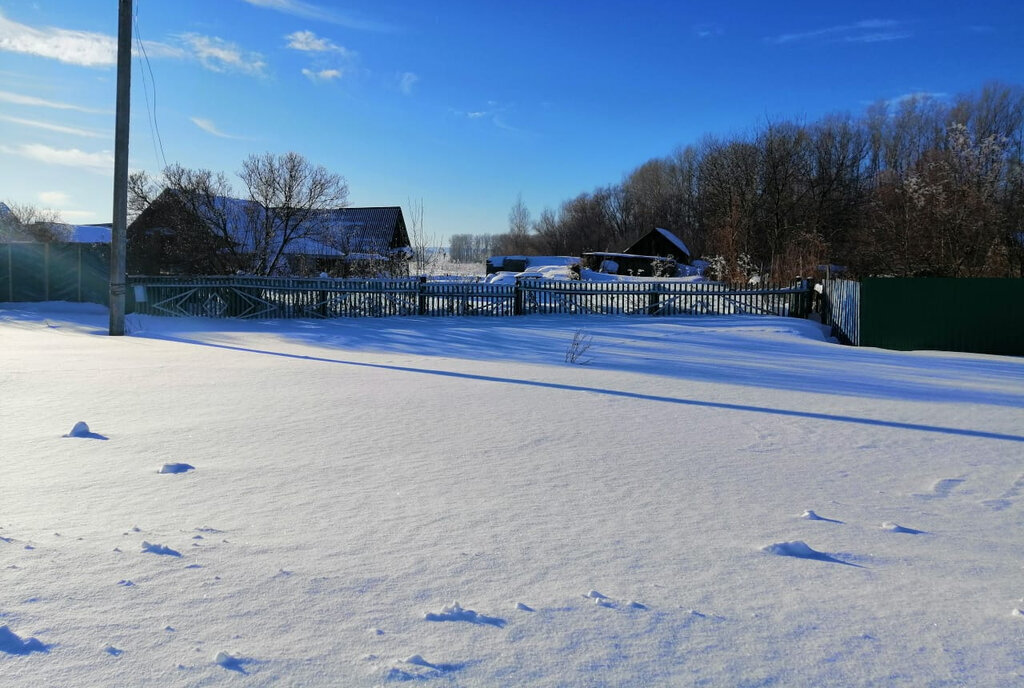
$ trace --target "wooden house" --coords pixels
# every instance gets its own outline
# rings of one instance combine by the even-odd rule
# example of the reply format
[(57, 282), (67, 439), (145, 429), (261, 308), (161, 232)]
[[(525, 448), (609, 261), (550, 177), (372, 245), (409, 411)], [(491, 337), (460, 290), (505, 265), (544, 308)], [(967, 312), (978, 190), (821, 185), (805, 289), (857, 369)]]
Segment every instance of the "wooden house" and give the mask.
[[(166, 190), (128, 226), (126, 259), (129, 274), (222, 274), (262, 272), (308, 276), (325, 273), (334, 277), (365, 276), (403, 276), (408, 274), (408, 262), (413, 252), (401, 207), (338, 208), (312, 211), (301, 224), (292, 228), (286, 242), (279, 231), (268, 239), (262, 236), (263, 227), (275, 227), (274, 211), (251, 201), (224, 197), (188, 198), (176, 191)], [(277, 258), (270, 270), (260, 264), (258, 258), (266, 253)]]

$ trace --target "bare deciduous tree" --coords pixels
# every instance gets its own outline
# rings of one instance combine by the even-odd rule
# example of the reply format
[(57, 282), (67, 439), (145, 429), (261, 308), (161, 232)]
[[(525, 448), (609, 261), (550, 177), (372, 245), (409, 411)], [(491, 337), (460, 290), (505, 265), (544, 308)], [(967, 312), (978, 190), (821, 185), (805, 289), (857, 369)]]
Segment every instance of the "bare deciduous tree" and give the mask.
[(67, 241), (70, 237), (70, 228), (63, 223), (59, 212), (52, 209), (42, 209), (33, 205), (8, 201), (3, 204), (8, 210), (0, 215), (0, 242), (11, 241), (25, 241), (40, 242)]
[(249, 201), (246, 243), (247, 254), (252, 257), (248, 272), (256, 274), (273, 274), (283, 267), (283, 257), (288, 244), (306, 237), (329, 240), (328, 227), (322, 211), (347, 206), (348, 188), (345, 179), (321, 166), (314, 165), (298, 153), (290, 152), (280, 155), (269, 153), (249, 156), (243, 163), (239, 176), (247, 188)]

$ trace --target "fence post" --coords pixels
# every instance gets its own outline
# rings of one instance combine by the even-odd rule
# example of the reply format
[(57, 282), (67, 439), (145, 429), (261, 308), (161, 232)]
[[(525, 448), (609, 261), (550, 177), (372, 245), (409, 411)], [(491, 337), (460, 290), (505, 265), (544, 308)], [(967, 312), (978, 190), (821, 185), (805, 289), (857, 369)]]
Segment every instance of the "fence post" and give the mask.
[(648, 315), (657, 315), (660, 308), (660, 284), (656, 282), (649, 283), (648, 300), (648, 305), (647, 309)]
[(524, 311), (524, 295), (518, 275), (515, 279), (514, 290), (513, 315), (523, 315)]
[(417, 294), (417, 314), (420, 316), (424, 316), (428, 314), (427, 292), (427, 278), (424, 274), (418, 277)]

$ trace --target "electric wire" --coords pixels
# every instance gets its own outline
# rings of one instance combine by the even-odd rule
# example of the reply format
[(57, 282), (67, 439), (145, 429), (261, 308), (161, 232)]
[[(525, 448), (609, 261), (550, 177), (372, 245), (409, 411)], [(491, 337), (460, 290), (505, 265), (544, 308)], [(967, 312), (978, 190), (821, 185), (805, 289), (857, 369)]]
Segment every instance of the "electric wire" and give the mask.
[[(135, 3), (134, 11), (134, 23), (136, 40), (140, 51), (144, 59), (146, 69), (140, 70), (142, 77), (143, 87), (152, 139), (154, 147), (154, 153), (162, 165), (162, 170), (168, 167), (156, 112), (157, 104), (157, 94), (155, 78), (141, 35), (138, 18), (139, 8), (139, 3)], [(147, 69), (149, 73), (149, 81), (153, 92), (151, 105), (150, 101), (149, 90), (146, 79)]]

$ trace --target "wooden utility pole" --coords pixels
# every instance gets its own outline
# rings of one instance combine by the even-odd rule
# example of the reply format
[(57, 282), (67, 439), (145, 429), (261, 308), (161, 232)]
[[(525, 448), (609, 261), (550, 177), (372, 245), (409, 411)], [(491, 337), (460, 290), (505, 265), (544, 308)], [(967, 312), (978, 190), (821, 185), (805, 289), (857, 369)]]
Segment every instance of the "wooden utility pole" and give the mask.
[(109, 336), (124, 336), (125, 326), (126, 264), (125, 258), (126, 246), (128, 166), (130, 107), (131, 52), (132, 30), (132, 0), (119, 0), (116, 106), (112, 229), (110, 256), (109, 304)]

